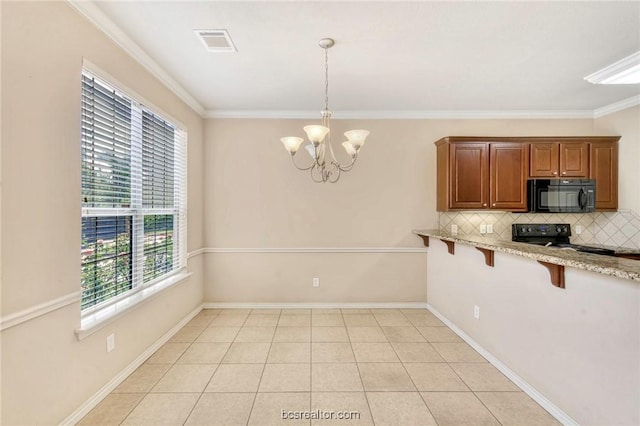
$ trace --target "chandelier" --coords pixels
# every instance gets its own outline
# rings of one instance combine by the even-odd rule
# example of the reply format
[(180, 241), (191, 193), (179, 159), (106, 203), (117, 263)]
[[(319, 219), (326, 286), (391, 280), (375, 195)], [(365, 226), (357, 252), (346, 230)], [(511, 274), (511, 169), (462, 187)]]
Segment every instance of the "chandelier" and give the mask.
[(344, 133), (347, 139), (342, 145), (350, 158), (348, 164), (340, 164), (335, 156), (331, 142), (330, 125), (331, 112), (328, 108), (328, 50), (336, 43), (330, 38), (324, 38), (319, 41), (319, 46), (325, 50), (325, 88), (324, 109), (321, 113), (322, 119), (322, 125), (308, 125), (303, 128), (310, 142), (305, 148), (311, 158), (312, 162), (309, 166), (301, 167), (296, 163), (295, 156), (304, 139), (300, 137), (289, 136), (281, 138), (284, 148), (290, 153), (293, 164), (298, 169), (304, 171), (309, 170), (312, 180), (317, 183), (336, 183), (340, 177), (341, 172), (347, 172), (351, 170), (357, 159), (358, 152), (364, 144), (366, 138), (370, 132), (366, 130), (351, 130)]

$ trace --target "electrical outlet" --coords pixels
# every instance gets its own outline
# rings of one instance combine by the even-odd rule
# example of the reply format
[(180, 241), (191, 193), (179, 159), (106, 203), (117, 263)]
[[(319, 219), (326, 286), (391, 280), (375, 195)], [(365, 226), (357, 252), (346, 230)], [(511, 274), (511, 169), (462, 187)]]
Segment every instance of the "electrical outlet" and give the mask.
[(106, 351), (109, 352), (113, 351), (115, 348), (115, 335), (113, 334), (109, 334), (111, 335), (107, 336), (106, 343)]
[(474, 318), (479, 320), (480, 316), (480, 310), (479, 306), (475, 305), (474, 306)]
[(493, 232), (493, 225), (491, 224), (487, 224), (486, 228), (486, 232), (489, 234), (492, 234)]
[(480, 227), (480, 233), (482, 234), (486, 234), (487, 230), (487, 225), (485, 224), (481, 224)]
[(319, 282), (319, 278), (315, 277), (317, 278), (313, 278), (313, 287), (319, 287), (320, 283)]
[(583, 231), (583, 227), (580, 225), (576, 225), (575, 228), (575, 233), (578, 235), (582, 233)]
[(458, 226), (454, 224), (452, 225), (451, 226), (451, 234), (453, 235), (457, 235), (458, 231)]

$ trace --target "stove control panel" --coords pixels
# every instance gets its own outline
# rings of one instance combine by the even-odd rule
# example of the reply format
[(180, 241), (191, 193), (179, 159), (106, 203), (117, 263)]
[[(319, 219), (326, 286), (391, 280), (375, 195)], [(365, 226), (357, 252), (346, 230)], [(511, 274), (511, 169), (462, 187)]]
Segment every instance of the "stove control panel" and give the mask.
[(570, 224), (512, 224), (512, 237), (567, 237), (571, 236), (571, 229)]

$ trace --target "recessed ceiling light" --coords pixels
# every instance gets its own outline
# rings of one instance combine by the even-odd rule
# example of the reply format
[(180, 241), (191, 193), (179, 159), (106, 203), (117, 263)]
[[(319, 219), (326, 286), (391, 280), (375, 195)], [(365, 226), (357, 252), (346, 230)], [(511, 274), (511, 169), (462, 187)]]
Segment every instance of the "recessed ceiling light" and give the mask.
[(640, 51), (639, 51), (612, 64), (596, 72), (585, 77), (584, 79), (594, 84), (640, 84)]
[(231, 39), (227, 30), (222, 29), (220, 30), (194, 30), (195, 33), (202, 42), (207, 50), (211, 52), (236, 52), (237, 50)]

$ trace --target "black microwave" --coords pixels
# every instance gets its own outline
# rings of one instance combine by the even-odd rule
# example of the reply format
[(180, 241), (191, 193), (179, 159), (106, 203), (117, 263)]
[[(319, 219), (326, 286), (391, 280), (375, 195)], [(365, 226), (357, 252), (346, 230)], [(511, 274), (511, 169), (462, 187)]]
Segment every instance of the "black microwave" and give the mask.
[(595, 180), (587, 179), (533, 179), (528, 181), (528, 211), (533, 212), (558, 213), (586, 213), (595, 211)]

